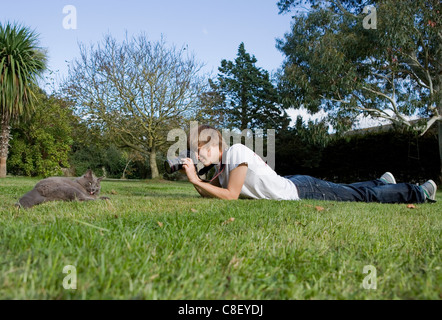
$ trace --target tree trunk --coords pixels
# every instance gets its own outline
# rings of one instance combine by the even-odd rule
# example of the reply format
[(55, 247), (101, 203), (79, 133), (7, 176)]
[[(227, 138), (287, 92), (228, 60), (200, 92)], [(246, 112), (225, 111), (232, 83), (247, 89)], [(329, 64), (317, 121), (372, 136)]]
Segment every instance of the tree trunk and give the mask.
[(439, 183), (442, 184), (442, 121), (438, 121), (438, 138), (439, 144), (440, 162), (440, 170), (439, 179)]
[(3, 115), (1, 119), (1, 123), (0, 124), (1, 128), (0, 145), (0, 178), (5, 178), (7, 173), (6, 161), (7, 161), (9, 143), (10, 135), (10, 129), (9, 120), (7, 116), (8, 115)]
[(127, 162), (122, 175), (121, 178), (122, 179), (126, 179), (126, 178), (125, 174), (127, 169), (129, 165), (132, 160), (133, 159), (129, 159)]
[(159, 178), (159, 173), (156, 160), (156, 149), (154, 148), (152, 148), (150, 153), (149, 156), (150, 166), (151, 170), (152, 178), (153, 179)]
[[(436, 106), (439, 116), (441, 116), (442, 114), (442, 98), (440, 95), (442, 92), (442, 66), (439, 66), (438, 73), (437, 81), (437, 85), (433, 88), (435, 92), (438, 97), (437, 105)], [(438, 137), (439, 147), (440, 163), (439, 182), (442, 186), (442, 120), (439, 120), (437, 124), (438, 126)], [(438, 48), (442, 50), (442, 44), (440, 44)]]
[(243, 88), (241, 96), (241, 127), (240, 129), (241, 131), (247, 129), (248, 122), (247, 111), (247, 100), (246, 93), (244, 87)]

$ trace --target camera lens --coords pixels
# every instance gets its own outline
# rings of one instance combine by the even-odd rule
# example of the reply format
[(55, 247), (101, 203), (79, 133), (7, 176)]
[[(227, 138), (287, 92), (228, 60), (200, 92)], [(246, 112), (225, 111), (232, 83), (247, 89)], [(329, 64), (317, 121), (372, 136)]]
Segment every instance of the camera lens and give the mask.
[(169, 160), (169, 159), (164, 162), (164, 166), (167, 173), (169, 174), (173, 173), (182, 169), (183, 167), (182, 159), (188, 157), (186, 158), (191, 158), (191, 154), (190, 150), (186, 150), (186, 152), (181, 154), (179, 157)]
[(181, 162), (182, 161), (178, 158), (171, 160), (167, 160), (164, 162), (164, 166), (167, 173), (169, 174), (173, 173), (182, 169), (183, 165)]

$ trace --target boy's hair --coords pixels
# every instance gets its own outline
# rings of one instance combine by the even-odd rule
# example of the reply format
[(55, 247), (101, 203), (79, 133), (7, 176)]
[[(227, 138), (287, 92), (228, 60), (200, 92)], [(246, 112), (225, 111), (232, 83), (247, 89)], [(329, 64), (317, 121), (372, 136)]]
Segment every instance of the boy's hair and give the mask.
[(227, 145), (224, 140), (220, 131), (211, 126), (207, 125), (199, 125), (196, 129), (190, 130), (187, 141), (189, 150), (197, 150), (205, 145), (211, 145), (216, 144), (219, 146), (219, 150), (222, 151), (226, 149)]

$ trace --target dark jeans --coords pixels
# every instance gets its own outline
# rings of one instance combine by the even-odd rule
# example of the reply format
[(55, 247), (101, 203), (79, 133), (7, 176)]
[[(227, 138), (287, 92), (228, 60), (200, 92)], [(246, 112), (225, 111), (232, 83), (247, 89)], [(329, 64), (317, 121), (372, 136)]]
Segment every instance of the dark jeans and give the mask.
[(300, 199), (330, 200), (335, 201), (348, 201), (367, 202), (390, 203), (421, 203), (425, 202), (426, 197), (421, 187), (409, 183), (387, 184), (380, 180), (369, 181), (350, 184), (338, 184), (303, 175), (284, 176), (293, 182), (297, 187)]

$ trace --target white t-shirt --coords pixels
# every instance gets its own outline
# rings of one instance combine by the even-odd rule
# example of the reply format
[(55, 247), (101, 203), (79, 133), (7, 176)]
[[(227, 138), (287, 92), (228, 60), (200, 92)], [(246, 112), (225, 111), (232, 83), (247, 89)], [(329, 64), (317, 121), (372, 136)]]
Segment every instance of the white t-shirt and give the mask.
[[(255, 153), (247, 147), (241, 144), (235, 144), (223, 153), (223, 161), (225, 168), (218, 177), (222, 187), (227, 188), (230, 172), (241, 164), (247, 164), (248, 168), (245, 180), (240, 195), (245, 198), (283, 200), (299, 200), (298, 191), (294, 183), (287, 179), (279, 175), (272, 169)], [(221, 168), (221, 164), (216, 165), (217, 173)]]

